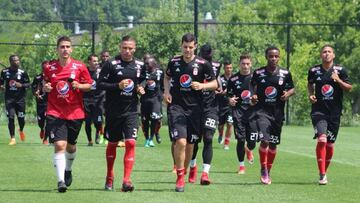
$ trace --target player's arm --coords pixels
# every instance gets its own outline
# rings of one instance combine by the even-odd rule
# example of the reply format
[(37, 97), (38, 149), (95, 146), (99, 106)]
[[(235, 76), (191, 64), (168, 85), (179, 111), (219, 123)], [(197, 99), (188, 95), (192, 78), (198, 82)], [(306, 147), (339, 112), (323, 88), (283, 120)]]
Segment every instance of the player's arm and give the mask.
[(191, 84), (192, 89), (197, 90), (214, 90), (218, 88), (218, 82), (216, 78), (215, 79), (215, 75), (209, 62), (206, 62), (204, 65), (204, 70), (205, 80), (209, 82), (205, 83), (202, 83), (195, 81)]
[(315, 87), (313, 73), (312, 75), (311, 68), (308, 72), (308, 82), (307, 89), (309, 97), (308, 97), (310, 102), (313, 104), (317, 102), (317, 99), (315, 95)]
[(229, 80), (227, 86), (226, 96), (228, 99), (230, 105), (232, 106), (236, 106), (238, 98), (238, 96), (237, 98), (235, 94), (234, 96), (234, 92), (233, 83), (231, 80)]
[(22, 83), (21, 82), (22, 87), (27, 88), (29, 88), (31, 85), (31, 83), (28, 75), (27, 72), (24, 72), (24, 77)]
[(288, 72), (287, 80), (286, 81), (285, 85), (285, 89), (282, 94), (280, 98), (283, 101), (287, 101), (291, 96), (295, 94), (295, 89), (294, 84), (292, 78), (291, 72)]
[[(340, 78), (339, 73), (336, 71), (334, 71), (331, 76), (331, 77), (334, 81), (334, 82), (338, 83), (342, 90), (347, 91), (347, 92), (351, 90), (352, 89), (352, 85), (348, 83), (348, 78), (346, 73), (344, 72), (345, 77)], [(341, 78), (345, 78), (346, 81), (345, 81)]]
[(0, 83), (0, 90), (5, 90), (4, 81), (5, 81), (4, 78), (3, 70), (1, 70)]
[(113, 73), (111, 69), (111, 64), (110, 62), (106, 62), (103, 66), (99, 74), (98, 83), (98, 85), (99, 89), (106, 90), (119, 90), (119, 82), (110, 82), (110, 78)]
[(166, 74), (165, 73), (164, 80), (164, 102), (169, 104), (172, 103), (172, 97), (170, 93), (170, 83), (171, 77)]

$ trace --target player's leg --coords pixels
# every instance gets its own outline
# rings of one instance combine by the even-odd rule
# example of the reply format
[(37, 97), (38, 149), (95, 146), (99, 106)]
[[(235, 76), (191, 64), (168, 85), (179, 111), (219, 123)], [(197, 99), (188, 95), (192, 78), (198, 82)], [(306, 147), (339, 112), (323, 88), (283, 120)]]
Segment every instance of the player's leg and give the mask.
[(224, 149), (227, 150), (229, 149), (230, 142), (231, 138), (232, 130), (232, 126), (233, 120), (232, 115), (228, 114), (227, 113), (226, 120), (226, 130), (225, 134)]
[(12, 103), (7, 103), (6, 101), (6, 112), (8, 119), (8, 128), (10, 136), (10, 140), (9, 145), (16, 145), (15, 136), (15, 123), (14, 119), (15, 117), (16, 111)]
[(241, 115), (241, 111), (239, 110), (234, 109), (233, 112), (233, 119), (234, 131), (235, 137), (237, 141), (236, 151), (239, 164), (238, 174), (245, 174), (245, 169), (246, 171), (244, 159), (245, 153), (245, 145), (246, 131), (245, 124), (243, 121), (243, 115)]
[(42, 103), (37, 102), (36, 106), (37, 108), (37, 119), (38, 125), (40, 129), (40, 131), (39, 136), (41, 140), (44, 140), (45, 134), (45, 129), (44, 131), (45, 124), (45, 120), (46, 106)]
[(323, 185), (327, 184), (326, 173), (326, 155), (327, 135), (328, 123), (325, 118), (316, 117), (312, 117), (312, 120), (315, 131), (315, 138), (317, 139), (316, 152), (317, 163), (320, 177), (319, 180), (319, 185)]
[(211, 166), (211, 163), (213, 155), (213, 150), (212, 143), (214, 134), (215, 134), (216, 127), (215, 125), (213, 129), (204, 128), (203, 139), (204, 146), (203, 149), (202, 153), (203, 163), (203, 168), (201, 177), (200, 181), (201, 185), (209, 185), (211, 182), (209, 178), (209, 174)]
[(193, 149), (193, 154), (189, 165), (190, 165), (189, 175), (188, 180), (189, 183), (194, 183), (196, 182), (197, 172), (197, 166), (196, 159), (198, 150), (198, 146), (200, 141), (199, 141), (195, 143)]
[(268, 184), (269, 180), (268, 172), (267, 167), (268, 147), (269, 147), (271, 128), (271, 123), (268, 118), (264, 116), (257, 119), (257, 125), (259, 128), (259, 137), (260, 141), (259, 152), (261, 171), (260, 172), (260, 179), (263, 184)]
[(93, 146), (92, 135), (91, 136), (92, 132), (91, 126), (92, 122), (93, 106), (92, 104), (88, 102), (84, 102), (85, 115), (85, 130), (88, 142), (88, 146)]
[(24, 130), (25, 124), (25, 113), (26, 107), (25, 102), (20, 102), (15, 104), (15, 108), (17, 116), (19, 127), (19, 132), (21, 141), (25, 141), (25, 134), (23, 130)]

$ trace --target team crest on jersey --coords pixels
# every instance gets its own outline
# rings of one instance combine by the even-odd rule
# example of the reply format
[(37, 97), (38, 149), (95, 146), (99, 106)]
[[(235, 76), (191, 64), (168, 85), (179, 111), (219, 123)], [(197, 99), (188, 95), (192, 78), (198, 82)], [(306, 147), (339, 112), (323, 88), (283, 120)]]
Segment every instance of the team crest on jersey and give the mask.
[(147, 88), (150, 90), (154, 90), (156, 86), (156, 82), (153, 80), (148, 80), (147, 83)]
[(68, 83), (65, 81), (60, 81), (56, 84), (56, 88), (59, 94), (61, 95), (65, 95), (69, 92), (70, 88)]
[(129, 79), (128, 80), (129, 84), (127, 84), (129, 85), (122, 90), (127, 93), (131, 92), (134, 88), (135, 85), (134, 84), (133, 80)]
[(16, 80), (10, 80), (9, 83), (9, 87), (12, 88), (16, 87)]
[(277, 95), (277, 89), (275, 87), (271, 86), (270, 86), (266, 88), (265, 91), (265, 96), (269, 99), (274, 99)]
[(191, 76), (187, 74), (184, 74), (180, 76), (180, 82), (179, 80), (181, 87), (186, 88), (190, 87), (191, 85), (192, 80)]
[(248, 103), (250, 101), (251, 93), (249, 90), (245, 90), (241, 92), (241, 98), (244, 102)]
[(193, 75), (198, 75), (198, 68), (196, 66), (193, 70)]
[(279, 85), (283, 85), (283, 78), (281, 76), (279, 79), (279, 83), (278, 81)]
[(332, 96), (334, 92), (334, 88), (330, 85), (328, 84), (326, 84), (322, 86), (321, 91), (321, 92), (323, 96), (328, 98)]

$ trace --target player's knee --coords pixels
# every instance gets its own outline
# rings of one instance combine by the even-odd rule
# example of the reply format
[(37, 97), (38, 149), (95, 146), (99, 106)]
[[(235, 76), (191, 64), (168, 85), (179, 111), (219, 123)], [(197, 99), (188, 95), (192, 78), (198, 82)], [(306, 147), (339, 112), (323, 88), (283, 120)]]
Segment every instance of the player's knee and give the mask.
[(260, 146), (260, 147), (265, 148), (267, 148), (269, 146), (269, 142), (265, 141), (261, 141)]
[(276, 144), (270, 143), (269, 145), (269, 149), (276, 150), (277, 146)]
[(125, 146), (128, 148), (134, 148), (136, 144), (136, 141), (133, 139), (127, 139), (129, 140), (125, 140)]
[(249, 150), (253, 150), (255, 148), (256, 144), (255, 142), (247, 142), (247, 147)]
[(322, 134), (318, 135), (318, 142), (321, 142), (326, 143), (327, 141), (327, 139), (326, 134)]
[(211, 145), (212, 143), (212, 137), (204, 137), (203, 139), (204, 145)]
[(334, 143), (327, 143), (327, 145), (325, 146), (333, 148), (334, 147)]

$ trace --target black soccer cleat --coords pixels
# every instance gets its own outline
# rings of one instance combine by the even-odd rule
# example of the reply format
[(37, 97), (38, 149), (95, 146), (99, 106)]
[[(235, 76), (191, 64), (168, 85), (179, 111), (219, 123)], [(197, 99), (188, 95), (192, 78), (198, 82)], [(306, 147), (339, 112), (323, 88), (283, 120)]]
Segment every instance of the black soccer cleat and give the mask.
[(65, 171), (65, 184), (68, 188), (72, 183), (72, 171)]
[(134, 189), (134, 187), (132, 183), (130, 182), (123, 182), (121, 190), (123, 192), (132, 192)]
[(58, 192), (62, 193), (66, 192), (67, 188), (67, 187), (64, 181), (59, 181), (58, 184)]
[(175, 191), (178, 192), (184, 192), (184, 187), (180, 187), (176, 186)]
[(161, 138), (159, 134), (155, 134), (156, 141), (159, 145), (161, 142)]

